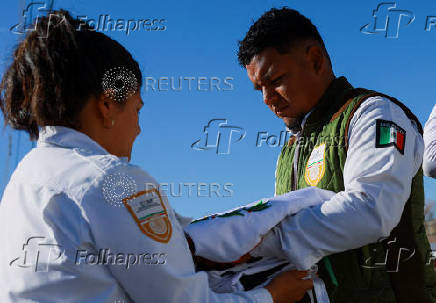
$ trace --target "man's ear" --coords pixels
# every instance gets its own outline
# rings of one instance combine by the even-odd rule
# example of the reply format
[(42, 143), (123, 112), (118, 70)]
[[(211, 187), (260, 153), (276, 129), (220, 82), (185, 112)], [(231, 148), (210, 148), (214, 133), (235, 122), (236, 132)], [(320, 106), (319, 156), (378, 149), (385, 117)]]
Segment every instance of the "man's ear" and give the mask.
[(103, 124), (105, 128), (111, 128), (112, 126), (112, 120), (114, 119), (115, 113), (115, 105), (112, 99), (106, 96), (104, 95), (106, 94), (101, 94), (97, 99), (97, 110), (103, 122)]
[(326, 58), (322, 49), (318, 44), (312, 43), (314, 44), (309, 45), (306, 50), (306, 55), (310, 65), (318, 76), (323, 71)]

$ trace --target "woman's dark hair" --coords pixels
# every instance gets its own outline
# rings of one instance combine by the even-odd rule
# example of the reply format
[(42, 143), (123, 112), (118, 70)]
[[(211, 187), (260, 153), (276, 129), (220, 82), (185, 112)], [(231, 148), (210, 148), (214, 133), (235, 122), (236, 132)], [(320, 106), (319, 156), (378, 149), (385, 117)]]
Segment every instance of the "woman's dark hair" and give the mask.
[(0, 107), (4, 115), (5, 125), (9, 124), (14, 129), (24, 130), (29, 133), (31, 139), (37, 139), (39, 135), (38, 126), (58, 125), (75, 128), (79, 127), (78, 116), (91, 96), (99, 96), (103, 93), (102, 80), (105, 73), (112, 69), (121, 68), (130, 72), (136, 79), (135, 87), (142, 87), (142, 75), (138, 64), (124, 47), (116, 41), (101, 33), (96, 31), (84, 22), (74, 18), (66, 10), (59, 10), (50, 12), (46, 17), (40, 17), (35, 26), (35, 30), (27, 34), (14, 51), (12, 64), (7, 68), (0, 84)]
[(319, 42), (321, 46), (325, 49), (324, 43), (315, 25), (307, 18), (295, 10), (284, 7), (280, 9), (273, 8), (265, 13), (251, 26), (244, 39), (239, 42), (238, 60), (241, 66), (244, 67), (249, 64), (254, 56), (262, 52), (265, 48), (272, 47), (276, 49), (279, 53), (286, 53), (298, 42), (309, 39)]

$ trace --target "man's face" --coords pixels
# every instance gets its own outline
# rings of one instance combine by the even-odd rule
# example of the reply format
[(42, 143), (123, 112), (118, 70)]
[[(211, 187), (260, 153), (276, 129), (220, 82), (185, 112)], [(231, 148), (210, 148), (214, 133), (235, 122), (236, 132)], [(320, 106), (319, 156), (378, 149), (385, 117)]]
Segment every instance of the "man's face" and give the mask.
[(307, 113), (315, 106), (324, 90), (321, 77), (320, 68), (322, 62), (317, 62), (319, 55), (319, 46), (317, 50), (310, 49), (315, 46), (302, 45), (294, 47), (287, 53), (281, 54), (274, 48), (266, 48), (260, 53), (254, 56), (250, 63), (246, 67), (248, 76), (254, 85), (254, 88), (261, 91), (263, 95), (263, 101), (270, 109), (290, 127), (294, 126)]

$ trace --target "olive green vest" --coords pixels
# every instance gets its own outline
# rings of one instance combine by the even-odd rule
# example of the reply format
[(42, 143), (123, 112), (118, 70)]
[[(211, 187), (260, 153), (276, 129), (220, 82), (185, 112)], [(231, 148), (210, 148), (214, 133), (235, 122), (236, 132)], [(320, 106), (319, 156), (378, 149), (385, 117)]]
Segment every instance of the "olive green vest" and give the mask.
[[(331, 255), (319, 262), (319, 275), (324, 281), (332, 303), (375, 303), (408, 302), (419, 303), (436, 302), (436, 275), (433, 269), (434, 264), (430, 257), (430, 248), (424, 228), (424, 195), (422, 170), (420, 169), (412, 182), (411, 194), (406, 204), (399, 224), (384, 241), (370, 244), (361, 248)], [(276, 176), (276, 195), (314, 185), (323, 189), (339, 192), (344, 190), (343, 170), (347, 154), (347, 139), (349, 123), (360, 104), (370, 96), (381, 95), (401, 106), (410, 119), (414, 119), (422, 132), (422, 127), (414, 115), (396, 99), (371, 91), (353, 88), (343, 76), (334, 80), (308, 118), (298, 139), (293, 136), (283, 148), (277, 165)], [(325, 144), (325, 156), (323, 161), (316, 158), (309, 159), (314, 148), (324, 148), (321, 144)], [(302, 302), (309, 302), (307, 295)], [(294, 154), (297, 158), (294, 164)]]

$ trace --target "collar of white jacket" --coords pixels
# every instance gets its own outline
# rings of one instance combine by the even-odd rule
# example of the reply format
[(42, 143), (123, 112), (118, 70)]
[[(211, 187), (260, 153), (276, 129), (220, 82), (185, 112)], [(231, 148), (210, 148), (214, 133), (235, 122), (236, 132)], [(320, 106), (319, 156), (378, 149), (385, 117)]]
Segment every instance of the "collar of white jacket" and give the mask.
[[(90, 154), (109, 155), (109, 152), (96, 142), (84, 133), (68, 127), (60, 126), (44, 126), (39, 129), (39, 137), (37, 143), (37, 147), (50, 146), (55, 146), (65, 148), (77, 149), (85, 153)], [(128, 157), (118, 157), (124, 162), (128, 162)]]

